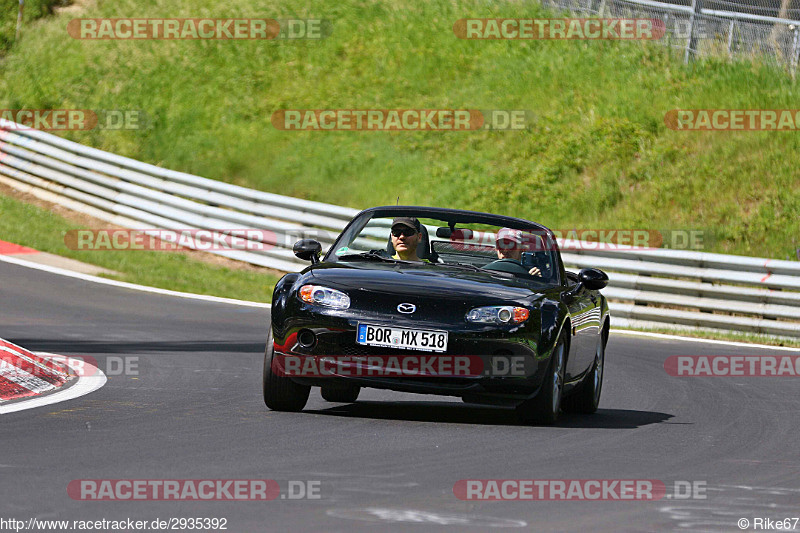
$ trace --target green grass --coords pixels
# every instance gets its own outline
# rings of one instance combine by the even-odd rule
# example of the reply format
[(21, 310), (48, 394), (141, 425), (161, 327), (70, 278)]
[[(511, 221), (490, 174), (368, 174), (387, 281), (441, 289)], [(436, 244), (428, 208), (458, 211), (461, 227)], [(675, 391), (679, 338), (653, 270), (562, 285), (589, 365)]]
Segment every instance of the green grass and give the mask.
[[(19, 0), (0, 0), (0, 58), (14, 44), (16, 33), (19, 9)], [(22, 35), (30, 24), (35, 20), (50, 14), (53, 12), (53, 7), (56, 7), (69, 4), (69, 0), (24, 0), (23, 18), (20, 35)]]
[(78, 224), (67, 220), (47, 210), (0, 195), (0, 240), (16, 243), (42, 251), (64, 256), (119, 272), (122, 276), (105, 276), (113, 279), (172, 290), (264, 302), (270, 302), (273, 287), (278, 278), (272, 274), (260, 271), (232, 269), (204, 262), (180, 253), (141, 251), (80, 251), (67, 248), (63, 238), (68, 230), (84, 228)]
[[(138, 109), (146, 111), (153, 126), (145, 131), (88, 131), (68, 134), (74, 140), (157, 164), (263, 190), (360, 208), (397, 202), (484, 210), (534, 219), (552, 227), (696, 229), (705, 231), (706, 251), (793, 259), (800, 244), (800, 175), (795, 168), (800, 139), (797, 132), (687, 132), (666, 129), (664, 113), (675, 108), (798, 108), (798, 89), (787, 75), (763, 64), (709, 59), (687, 67), (665, 47), (654, 44), (601, 41), (467, 41), (454, 38), (453, 21), (466, 17), (550, 17), (533, 2), (362, 0), (288, 2), (236, 0), (220, 3), (189, 0), (180, 3), (122, 0), (98, 3), (79, 17), (310, 17), (331, 20), (332, 36), (320, 41), (75, 41), (65, 33), (67, 17), (51, 17), (38, 22), (0, 68), (0, 107)], [(530, 109), (536, 117), (529, 130), (514, 132), (286, 132), (271, 127), (270, 118), (274, 110), (316, 108), (427, 108)]]

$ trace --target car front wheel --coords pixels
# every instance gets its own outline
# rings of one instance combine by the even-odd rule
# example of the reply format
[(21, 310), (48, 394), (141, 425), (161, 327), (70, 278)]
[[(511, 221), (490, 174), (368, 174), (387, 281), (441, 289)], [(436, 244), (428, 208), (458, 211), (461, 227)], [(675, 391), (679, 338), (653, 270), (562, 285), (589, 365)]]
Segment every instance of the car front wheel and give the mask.
[(602, 389), (606, 340), (601, 337), (596, 348), (596, 354), (592, 369), (581, 386), (580, 390), (564, 399), (564, 410), (572, 412), (590, 414), (596, 412), (599, 405), (600, 395)]
[(301, 411), (306, 405), (310, 392), (310, 387), (297, 384), (288, 377), (279, 375), (278, 364), (274, 357), (274, 342), (272, 334), (272, 328), (270, 327), (267, 337), (262, 379), (263, 383), (263, 395), (266, 406), (272, 410), (281, 411)]
[(552, 353), (549, 367), (540, 391), (533, 399), (525, 401), (516, 408), (518, 418), (523, 422), (527, 423), (554, 424), (558, 419), (561, 407), (564, 379), (564, 369), (567, 352), (567, 346), (564, 333), (562, 332)]

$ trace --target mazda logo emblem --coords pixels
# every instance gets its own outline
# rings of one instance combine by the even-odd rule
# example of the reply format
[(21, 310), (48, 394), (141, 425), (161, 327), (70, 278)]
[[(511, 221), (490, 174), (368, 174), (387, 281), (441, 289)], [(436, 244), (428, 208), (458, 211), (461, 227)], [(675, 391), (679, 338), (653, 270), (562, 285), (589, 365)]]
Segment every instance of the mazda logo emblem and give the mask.
[(408, 314), (412, 313), (416, 310), (416, 306), (414, 304), (406, 303), (402, 303), (397, 306), (397, 310), (401, 313)]

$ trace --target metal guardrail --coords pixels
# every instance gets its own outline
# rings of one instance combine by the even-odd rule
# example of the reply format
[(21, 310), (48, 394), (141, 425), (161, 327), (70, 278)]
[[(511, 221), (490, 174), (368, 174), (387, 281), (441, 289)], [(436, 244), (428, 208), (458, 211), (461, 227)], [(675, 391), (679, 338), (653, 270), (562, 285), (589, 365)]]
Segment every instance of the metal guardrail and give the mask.
[(246, 229), (265, 230), (272, 238), (264, 242), (263, 250), (256, 250), (257, 246), (248, 244), (245, 250), (214, 250), (213, 253), (258, 265), (285, 271), (297, 270), (302, 264), (291, 252), (291, 246), (297, 240), (311, 234), (321, 242), (330, 244), (357, 210), (263, 192), (162, 168), (81, 145), (49, 134), (0, 120), (0, 181), (14, 187), (126, 228), (197, 229)]
[[(214, 250), (221, 256), (283, 271), (297, 271), (307, 265), (292, 255), (291, 246), (299, 238), (312, 237), (328, 245), (358, 210), (258, 191), (152, 165), (87, 147), (44, 132), (30, 129), (0, 119), (0, 183), (108, 222), (116, 226), (134, 229), (267, 229), (264, 250)], [(800, 262), (673, 250), (628, 248), (595, 250), (589, 245), (561, 253), (566, 265), (571, 268), (596, 267), (609, 271), (611, 283), (604, 293), (610, 300), (614, 321), (635, 324), (641, 322), (664, 327), (694, 327), (751, 332), (800, 338)]]

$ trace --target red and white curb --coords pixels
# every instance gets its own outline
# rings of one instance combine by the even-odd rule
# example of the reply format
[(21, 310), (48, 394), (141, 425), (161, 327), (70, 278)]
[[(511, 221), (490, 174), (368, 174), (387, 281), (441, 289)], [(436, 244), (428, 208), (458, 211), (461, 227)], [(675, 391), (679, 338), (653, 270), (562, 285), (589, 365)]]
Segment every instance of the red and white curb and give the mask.
[(20, 245), (0, 240), (0, 255), (25, 255), (36, 254), (41, 253), (37, 250)]
[(0, 338), (0, 414), (10, 413), (72, 399), (89, 393), (103, 386), (107, 380), (102, 371), (84, 361), (46, 353), (34, 353)]

